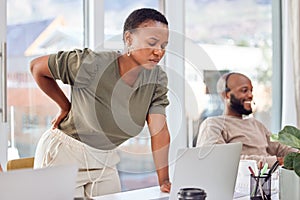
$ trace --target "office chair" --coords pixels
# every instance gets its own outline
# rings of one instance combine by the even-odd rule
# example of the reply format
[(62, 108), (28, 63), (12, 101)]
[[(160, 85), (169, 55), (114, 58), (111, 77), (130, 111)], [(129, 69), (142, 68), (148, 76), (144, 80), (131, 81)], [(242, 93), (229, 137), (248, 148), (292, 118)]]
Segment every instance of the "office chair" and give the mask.
[(12, 170), (28, 168), (33, 168), (34, 162), (34, 157), (25, 157), (27, 158), (23, 158), (11, 160), (10, 159), (7, 163), (7, 171)]

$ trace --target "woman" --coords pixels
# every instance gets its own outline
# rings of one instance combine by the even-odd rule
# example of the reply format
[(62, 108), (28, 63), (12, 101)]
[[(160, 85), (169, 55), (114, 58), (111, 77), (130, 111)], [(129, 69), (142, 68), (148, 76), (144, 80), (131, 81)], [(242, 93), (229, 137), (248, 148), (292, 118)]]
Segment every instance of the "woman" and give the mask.
[[(161, 191), (170, 192), (170, 185), (168, 171), (168, 155), (170, 138), (165, 115), (165, 108), (169, 103), (167, 96), (167, 77), (165, 72), (157, 65), (163, 56), (168, 42), (169, 33), (167, 20), (161, 13), (153, 9), (144, 8), (133, 11), (125, 21), (123, 33), (124, 47), (124, 53), (114, 52), (96, 52), (88, 49), (69, 51), (62, 51), (55, 54), (40, 57), (32, 60), (30, 67), (32, 75), (39, 86), (59, 107), (59, 112), (52, 122), (52, 129), (43, 134), (38, 144), (35, 157), (35, 168), (63, 164), (76, 163), (79, 169), (76, 191), (76, 196), (95, 196), (120, 191), (120, 184), (116, 164), (120, 161), (115, 148), (128, 139), (137, 135), (143, 129), (145, 120), (147, 122), (151, 136), (151, 146)], [(59, 79), (63, 82), (71, 85), (71, 103), (56, 83), (55, 79)]]

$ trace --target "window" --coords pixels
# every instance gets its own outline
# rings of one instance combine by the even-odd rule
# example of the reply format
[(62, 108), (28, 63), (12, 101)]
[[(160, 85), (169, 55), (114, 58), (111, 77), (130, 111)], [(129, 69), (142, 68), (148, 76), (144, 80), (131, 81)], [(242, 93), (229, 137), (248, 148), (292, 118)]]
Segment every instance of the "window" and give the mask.
[(199, 118), (194, 120), (196, 128), (202, 120), (209, 116), (220, 114), (223, 108), (218, 107), (220, 104), (219, 96), (213, 91), (215, 86), (214, 84), (218, 77), (214, 77), (214, 71), (220, 74), (230, 71), (235, 71), (243, 73), (251, 78), (254, 89), (255, 113), (255, 117), (264, 123), (266, 127), (271, 128), (272, 86), (271, 88), (272, 66), (272, 0), (216, 0), (212, 1), (202, 0), (186, 0), (186, 36), (206, 52), (214, 64), (214, 69), (203, 68), (195, 74), (195, 70), (191, 67), (186, 67), (186, 76), (190, 77), (193, 76), (193, 79), (187, 78), (197, 99), (198, 105), (198, 114)]
[[(35, 148), (39, 138), (50, 126), (49, 122), (43, 119), (50, 116), (52, 119), (58, 110), (56, 105), (47, 97), (40, 90), (29, 72), (29, 62), (35, 57), (55, 52), (59, 50), (69, 50), (75, 48), (81, 48), (83, 45), (83, 0), (42, 0), (38, 1), (32, 0), (21, 1), (15, 0), (7, 0), (7, 52), (8, 54), (7, 69), (8, 117), (10, 128), (8, 159), (12, 159), (18, 157), (33, 156), (35, 152)], [(67, 95), (68, 93), (68, 87), (63, 87)]]

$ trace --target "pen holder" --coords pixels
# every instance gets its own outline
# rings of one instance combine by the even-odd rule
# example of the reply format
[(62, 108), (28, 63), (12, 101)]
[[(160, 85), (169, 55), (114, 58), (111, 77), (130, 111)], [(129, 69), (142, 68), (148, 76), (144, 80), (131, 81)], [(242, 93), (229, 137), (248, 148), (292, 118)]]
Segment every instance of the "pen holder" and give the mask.
[(270, 175), (266, 175), (254, 176), (251, 173), (250, 180), (250, 199), (253, 200), (271, 200), (271, 177)]

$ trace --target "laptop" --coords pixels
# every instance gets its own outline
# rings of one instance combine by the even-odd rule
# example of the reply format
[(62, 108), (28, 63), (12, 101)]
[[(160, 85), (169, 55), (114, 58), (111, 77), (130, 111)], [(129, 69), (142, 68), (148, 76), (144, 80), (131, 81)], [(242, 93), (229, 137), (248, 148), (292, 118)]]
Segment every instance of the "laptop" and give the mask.
[(211, 146), (207, 146), (191, 148), (186, 148), (178, 150), (171, 190), (169, 200), (177, 200), (177, 194), (180, 188), (199, 188), (204, 189), (207, 195), (206, 200), (232, 200), (233, 198), (236, 180), (242, 147), (242, 143), (231, 143), (227, 144), (216, 144)]
[(37, 169), (24, 169), (9, 171), (0, 174), (0, 200), (18, 200), (20, 199), (25, 200), (72, 200), (74, 199), (75, 186), (78, 169), (75, 165), (62, 165), (60, 166), (56, 166)]

